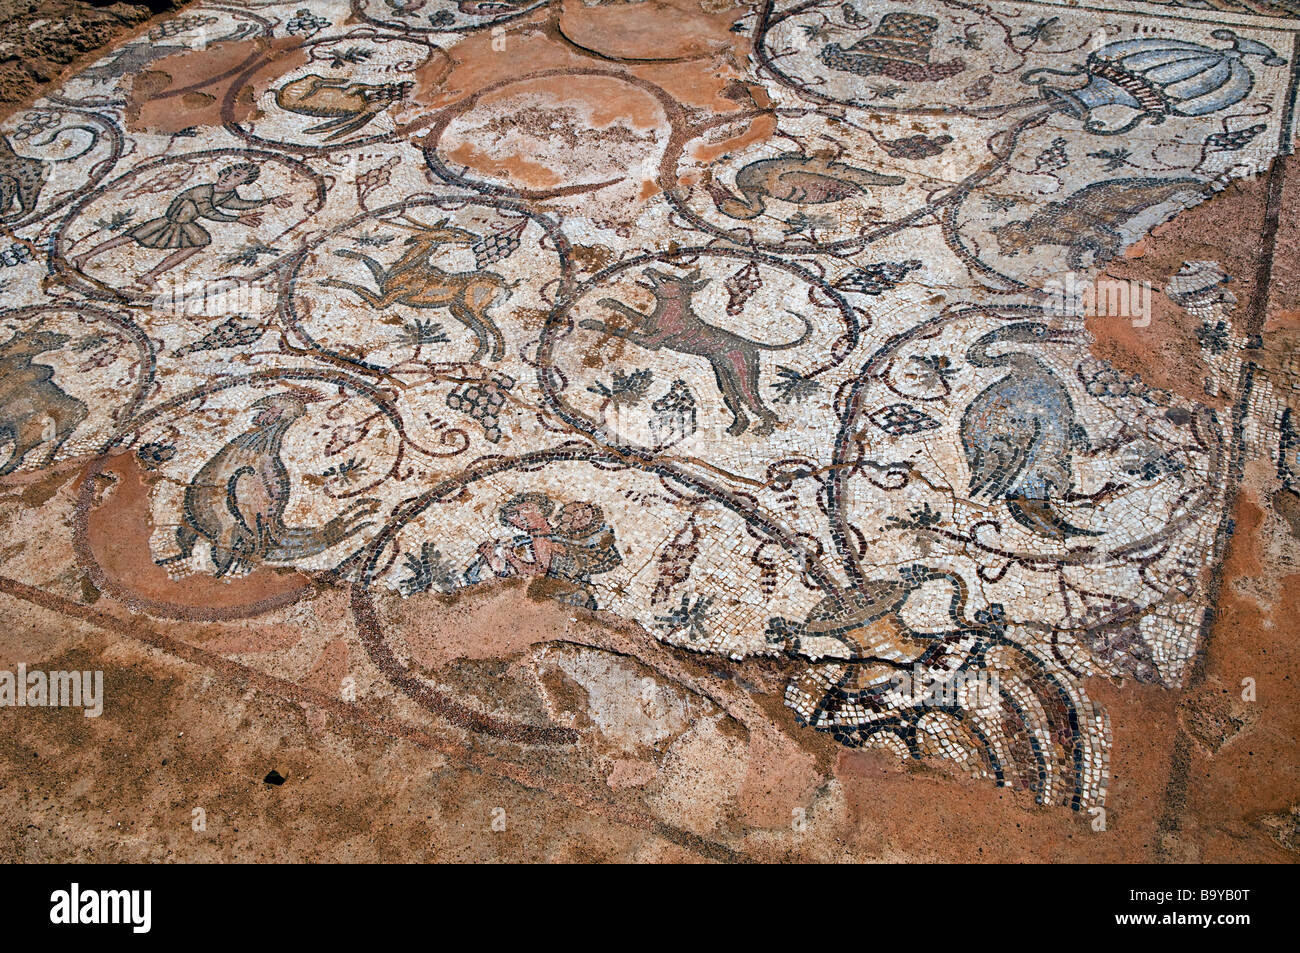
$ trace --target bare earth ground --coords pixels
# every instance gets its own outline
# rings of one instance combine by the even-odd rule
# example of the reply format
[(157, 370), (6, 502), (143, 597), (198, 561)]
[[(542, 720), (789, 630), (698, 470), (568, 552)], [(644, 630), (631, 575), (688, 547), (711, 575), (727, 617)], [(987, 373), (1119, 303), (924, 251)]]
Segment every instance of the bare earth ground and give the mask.
[[(346, 589), (320, 588), (301, 606), (247, 622), (189, 623), (132, 612), (79, 573), (42, 588), (6, 577), (0, 583), (0, 668), (103, 669), (114, 701), (93, 721), (76, 710), (0, 710), (0, 861), (93, 861), (912, 861), (1296, 862), (1300, 844), (1298, 648), (1300, 501), (1273, 485), (1274, 465), (1256, 460), (1246, 466), (1200, 658), (1183, 689), (1091, 677), (1085, 688), (1113, 726), (1106, 831), (1093, 831), (1090, 818), (922, 761), (901, 762), (889, 753), (852, 751), (798, 725), (782, 702), (788, 671), (779, 660), (740, 663), (669, 649), (632, 624), (556, 604), (535, 586), (506, 582), (447, 597), (426, 593), (381, 603), (376, 610), (432, 672), (483, 707), (579, 729), (585, 741), (567, 749), (517, 744), (374, 706), (336, 704), (353, 618)], [(1249, 356), (1280, 391), (1295, 388), (1300, 325), (1300, 162), (1287, 157), (1280, 172), (1239, 182), (1162, 226), (1109, 266), (1112, 274), (1162, 285), (1184, 260), (1218, 260), (1262, 345)], [(0, 8), (0, 102), (26, 102), (87, 53), (138, 31), (149, 15), (139, 6), (4, 2)], [(1157, 292), (1154, 325), (1139, 334), (1123, 321), (1093, 320), (1094, 353), (1158, 386), (1231, 413), (1231, 400), (1208, 397), (1196, 322)], [(637, 735), (637, 715), (617, 698), (593, 697), (560, 662), (578, 652), (630, 686), (653, 674), (668, 709), (689, 713), (670, 732), (675, 740), (699, 713), (725, 711), (714, 730), (673, 749)], [(70, 542), (80, 470), (63, 468), (0, 485), (0, 507), (21, 507), (26, 525), (63, 527), (25, 545), (46, 547), (43, 564), (77, 566)], [(323, 647), (296, 679), (265, 674), (240, 653), (270, 632), (291, 642), (302, 630)], [(155, 567), (127, 554), (118, 568), (145, 576)], [(1277, 235), (1268, 236), (1270, 189), (1280, 211)], [(1240, 700), (1243, 678), (1257, 682), (1257, 702)], [(268, 572), (268, 591), (289, 583)], [(279, 786), (263, 781), (272, 770), (287, 780)]]
[(167, 0), (97, 4), (67, 0), (3, 0), (0, 4), (0, 103), (13, 104), (25, 102), (70, 69), (74, 63), (85, 61), (144, 24), (155, 14), (176, 7)]

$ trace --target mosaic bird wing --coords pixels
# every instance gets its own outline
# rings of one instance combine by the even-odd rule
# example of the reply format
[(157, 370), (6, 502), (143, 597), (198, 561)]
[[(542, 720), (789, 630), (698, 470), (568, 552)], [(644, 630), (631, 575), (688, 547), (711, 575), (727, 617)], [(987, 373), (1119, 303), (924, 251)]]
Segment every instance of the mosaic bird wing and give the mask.
[(961, 423), (961, 437), (970, 473), (970, 491), (972, 496), (1002, 497), (1015, 486), (1026, 467), (1032, 463), (1032, 450), (1038, 444), (1043, 424), (1036, 416), (1024, 414), (1015, 395), (1005, 384), (1011, 378), (1005, 378), (987, 389), (967, 408)]
[(888, 748), (905, 757), (945, 759), (971, 776), (1031, 793), (1039, 803), (1069, 806), (1077, 810), (1103, 802), (1105, 795), (1104, 751), (1109, 742), (1106, 718), (1042, 647), (1019, 641), (1029, 636), (1019, 632), (1013, 639), (997, 619), (987, 628), (975, 627), (932, 637), (931, 648), (907, 670), (879, 664), (846, 664), (840, 660), (811, 665), (791, 681), (786, 697), (801, 721), (827, 731), (848, 748)]
[(276, 486), (265, 479), (264, 475), (257, 465), (241, 467), (230, 476), (227, 483), (226, 508), (249, 532), (258, 533), (261, 526), (269, 528), (286, 501), (278, 498)]
[[(933, 753), (943, 754), (941, 740), (947, 732), (968, 743), (967, 752), (981, 752), (984, 764), (966, 766), (974, 773), (988, 773), (1001, 785), (1031, 791), (1039, 803), (1066, 805), (1078, 810), (1104, 800), (1104, 746), (1110, 732), (1104, 716), (1067, 676), (1049, 663), (1050, 653), (1036, 652), (1002, 634), (992, 634), (978, 640), (963, 666), (967, 676), (950, 702), (952, 707), (931, 718), (930, 725), (937, 742)], [(941, 723), (948, 731), (935, 731)]]

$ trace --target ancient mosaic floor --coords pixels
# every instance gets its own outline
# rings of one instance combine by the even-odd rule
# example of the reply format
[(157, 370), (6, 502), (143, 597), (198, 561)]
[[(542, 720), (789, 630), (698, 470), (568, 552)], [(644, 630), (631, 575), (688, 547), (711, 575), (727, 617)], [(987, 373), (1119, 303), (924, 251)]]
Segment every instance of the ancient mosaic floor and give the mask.
[[(1012, 788), (1019, 812), (1059, 812), (1083, 833), (1104, 830), (1115, 733), (1132, 732), (1097, 697), (1194, 688), (1245, 474), (1277, 501), (1267, 519), (1300, 527), (1294, 358), (1260, 355), (1282, 183), (1272, 160), (1290, 151), (1300, 45), (1300, 9), (1250, 0), (1174, 4), (840, 0), (552, 0), (231, 0), (195, 3), (161, 20), (0, 123), (0, 589), (9, 603), (198, 669), (205, 680), (287, 699), (317, 732), (354, 724), (717, 858), (765, 850), (814, 812), (838, 753), (865, 750), (956, 776), (957, 791)], [(1141, 281), (1120, 273), (1166, 220), (1245, 189), (1264, 195), (1255, 274), (1233, 274), (1207, 234), (1187, 257)], [(1102, 356), (1098, 336), (1154, 341), (1170, 322), (1191, 326), (1192, 386), (1168, 386), (1181, 361), (1121, 365)]]

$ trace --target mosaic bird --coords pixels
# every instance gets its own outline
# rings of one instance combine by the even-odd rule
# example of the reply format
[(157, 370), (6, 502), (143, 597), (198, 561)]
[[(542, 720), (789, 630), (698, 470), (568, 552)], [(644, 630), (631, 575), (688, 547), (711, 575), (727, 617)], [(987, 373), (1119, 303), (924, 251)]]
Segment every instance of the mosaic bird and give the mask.
[[(897, 578), (867, 578), (849, 589), (830, 592), (801, 620), (770, 616), (766, 632), (768, 645), (785, 656), (809, 662), (793, 675), (784, 696), (799, 722), (828, 733), (847, 747), (887, 747), (917, 759), (938, 753), (977, 777), (994, 777), (1000, 785), (1030, 789), (1040, 804), (1068, 804), (1077, 810), (1104, 798), (1097, 740), (1079, 729), (1094, 716), (1091, 702), (1063, 677), (1054, 659), (1033, 653), (1014, 638), (1002, 604), (994, 603), (969, 613), (970, 586), (957, 572), (914, 564), (900, 569)], [(951, 620), (938, 630), (912, 628), (906, 610), (912, 599)]]
[(249, 566), (256, 561), (285, 562), (314, 556), (372, 524), (356, 520), (375, 511), (378, 502), (364, 498), (321, 527), (287, 527), (282, 519), (292, 494), (289, 472), (281, 457), (281, 446), (290, 426), (306, 413), (308, 402), (318, 397), (282, 392), (259, 399), (250, 406), (255, 412), (252, 428), (231, 440), (196, 473), (185, 490), (183, 518), (176, 534), (181, 553), (159, 561), (160, 565), (188, 558), (200, 537), (209, 542), (217, 576)]
[(1034, 532), (1060, 541), (1071, 536), (1101, 535), (1070, 524), (1052, 508), (1052, 501), (1066, 497), (1072, 491), (1071, 452), (1081, 441), (1085, 443), (1068, 390), (1043, 362), (1029, 354), (1014, 350), (993, 356), (989, 349), (997, 345), (1058, 343), (1073, 336), (1036, 322), (1018, 322), (982, 335), (967, 351), (967, 361), (979, 368), (1006, 368), (1011, 372), (988, 387), (973, 400), (963, 414), (959, 432), (970, 472), (971, 497), (1004, 498), (1013, 519)]
[(800, 205), (835, 203), (861, 193), (874, 186), (900, 186), (905, 180), (899, 176), (884, 175), (836, 161), (825, 155), (808, 156), (797, 153), (789, 153), (748, 163), (735, 174), (735, 188), (741, 193), (739, 198), (717, 182), (710, 181), (706, 186), (718, 210), (731, 218), (752, 219), (764, 213), (769, 198)]
[(326, 142), (334, 141), (358, 131), (395, 103), (404, 101), (413, 86), (411, 82), (375, 84), (352, 82), (345, 78), (327, 78), (312, 73), (283, 85), (275, 92), (277, 106), (293, 113), (328, 120), (305, 130), (307, 134), (323, 135)]

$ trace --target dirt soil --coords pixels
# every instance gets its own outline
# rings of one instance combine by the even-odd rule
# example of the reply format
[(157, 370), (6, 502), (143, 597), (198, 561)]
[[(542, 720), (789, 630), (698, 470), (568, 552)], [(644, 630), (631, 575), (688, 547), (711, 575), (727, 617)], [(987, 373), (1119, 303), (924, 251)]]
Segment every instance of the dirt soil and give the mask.
[(172, 11), (184, 5), (184, 0), (124, 0), (110, 3), (96, 3), (65, 0), (0, 0), (0, 104), (23, 104), (34, 98), (39, 92), (93, 59), (157, 15)]

